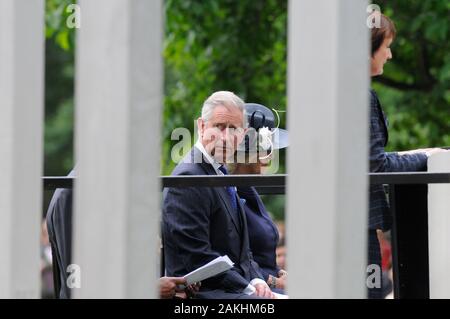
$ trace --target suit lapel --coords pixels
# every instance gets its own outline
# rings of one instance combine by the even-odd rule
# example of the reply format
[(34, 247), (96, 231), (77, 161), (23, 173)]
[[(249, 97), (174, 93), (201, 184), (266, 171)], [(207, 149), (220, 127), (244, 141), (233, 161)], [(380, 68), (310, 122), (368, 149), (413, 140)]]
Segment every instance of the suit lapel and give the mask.
[[(233, 207), (232, 209), (231, 201), (230, 197), (227, 191), (224, 187), (219, 187), (215, 189), (217, 189), (219, 196), (221, 199), (226, 209), (226, 211), (231, 218), (232, 221), (238, 233), (241, 234), (241, 229), (239, 221), (237, 218), (236, 214), (232, 213)], [(239, 215), (241, 215), (239, 211), (240, 207), (238, 207), (238, 210)], [(239, 198), (238, 201), (238, 206), (239, 206)]]
[[(234, 226), (235, 226), (237, 232), (241, 235), (241, 229), (239, 221), (237, 218), (236, 214), (232, 213), (233, 208), (232, 207), (230, 196), (225, 187), (213, 187), (217, 190), (218, 194), (227, 213), (230, 217)], [(198, 163), (202, 168), (205, 172), (206, 175), (217, 175), (216, 172), (211, 164), (204, 161), (204, 160), (200, 163)], [(193, 152), (192, 156), (199, 156), (200, 152), (195, 146), (192, 151)], [(238, 211), (239, 215), (242, 214)], [(238, 209), (239, 211), (239, 206)]]

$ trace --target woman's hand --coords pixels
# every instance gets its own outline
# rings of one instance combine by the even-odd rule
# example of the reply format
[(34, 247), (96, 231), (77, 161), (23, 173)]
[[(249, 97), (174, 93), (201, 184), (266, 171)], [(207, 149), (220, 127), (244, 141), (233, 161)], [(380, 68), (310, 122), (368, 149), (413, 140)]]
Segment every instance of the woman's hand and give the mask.
[(433, 149), (428, 149), (426, 153), (427, 156), (429, 157), (434, 154), (441, 153), (449, 153), (450, 151), (445, 149), (437, 148), (431, 148)]
[(285, 269), (280, 269), (278, 273), (278, 277), (288, 276), (286, 275), (288, 275), (287, 271), (283, 270)]
[(424, 149), (419, 149), (407, 151), (398, 152), (399, 155), (408, 155), (420, 153), (423, 153), (427, 155), (427, 157), (429, 157), (434, 154), (439, 153), (443, 153), (450, 152), (449, 150), (447, 150), (439, 148), (422, 148)]
[(274, 277), (271, 275), (269, 275), (269, 277), (267, 281), (268, 286), (272, 288), (281, 289), (285, 290), (287, 276), (287, 272), (283, 270), (280, 270), (278, 274), (278, 277)]
[(282, 289), (283, 291), (286, 287), (286, 284), (287, 276), (280, 276), (282, 277), (278, 277), (276, 281), (276, 288), (278, 289)]

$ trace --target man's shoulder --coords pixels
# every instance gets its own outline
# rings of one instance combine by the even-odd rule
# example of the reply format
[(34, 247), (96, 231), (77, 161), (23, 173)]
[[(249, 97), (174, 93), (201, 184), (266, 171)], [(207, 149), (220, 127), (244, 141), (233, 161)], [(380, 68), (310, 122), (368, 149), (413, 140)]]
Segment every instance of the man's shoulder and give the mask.
[(175, 176), (182, 175), (208, 175), (202, 167), (201, 164), (195, 163), (190, 163), (180, 162), (174, 169), (171, 174), (171, 175)]
[(197, 148), (193, 147), (189, 153), (181, 160), (173, 170), (171, 175), (209, 175), (209, 171), (204, 167), (208, 165), (205, 161), (201, 152)]
[[(211, 165), (201, 161), (193, 160), (193, 156), (195, 152), (192, 149), (185, 157), (182, 161), (178, 163), (171, 173), (171, 176), (190, 175), (212, 175), (211, 171), (213, 168), (207, 165), (212, 166)], [(208, 197), (209, 192), (214, 189), (207, 187), (198, 187), (184, 187), (180, 188), (174, 187), (166, 187), (163, 191), (164, 203), (168, 198), (172, 198), (168, 194), (178, 196), (184, 194), (187, 196), (197, 196), (200, 194), (206, 198)]]

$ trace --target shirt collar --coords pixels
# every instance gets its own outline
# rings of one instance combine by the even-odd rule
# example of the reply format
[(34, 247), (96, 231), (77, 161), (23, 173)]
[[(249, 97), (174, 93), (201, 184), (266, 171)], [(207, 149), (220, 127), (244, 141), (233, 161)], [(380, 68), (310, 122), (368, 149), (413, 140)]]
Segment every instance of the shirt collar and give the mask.
[(204, 157), (207, 162), (212, 165), (217, 174), (222, 175), (224, 174), (218, 168), (222, 166), (222, 164), (217, 162), (206, 150), (200, 140), (198, 140), (195, 145), (195, 147), (199, 150), (200, 150)]

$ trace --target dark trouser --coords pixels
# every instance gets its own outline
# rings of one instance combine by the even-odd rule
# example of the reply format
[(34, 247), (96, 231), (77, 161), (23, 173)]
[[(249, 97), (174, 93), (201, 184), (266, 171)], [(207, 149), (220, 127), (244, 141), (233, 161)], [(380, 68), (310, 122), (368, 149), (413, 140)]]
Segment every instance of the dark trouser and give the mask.
[[(372, 265), (374, 264), (379, 266), (380, 282), (380, 288), (368, 288), (368, 299), (382, 299), (382, 278), (381, 273), (382, 275), (381, 268), (381, 252), (380, 245), (378, 239), (376, 230), (369, 229), (368, 238), (368, 265)], [(368, 272), (367, 275), (371, 275)]]

